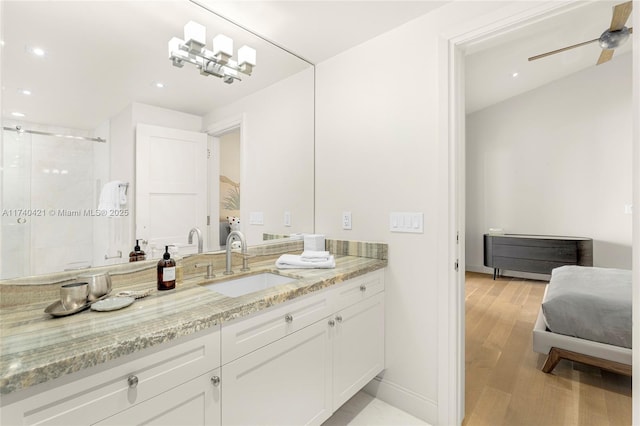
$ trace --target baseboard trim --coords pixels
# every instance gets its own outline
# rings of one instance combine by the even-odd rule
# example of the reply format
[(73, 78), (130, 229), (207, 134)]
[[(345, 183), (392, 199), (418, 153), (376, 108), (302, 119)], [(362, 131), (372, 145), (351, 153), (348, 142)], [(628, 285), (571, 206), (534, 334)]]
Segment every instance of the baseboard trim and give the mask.
[(436, 402), (404, 387), (377, 376), (365, 386), (363, 390), (367, 393), (412, 415), (430, 424), (437, 424), (438, 408)]

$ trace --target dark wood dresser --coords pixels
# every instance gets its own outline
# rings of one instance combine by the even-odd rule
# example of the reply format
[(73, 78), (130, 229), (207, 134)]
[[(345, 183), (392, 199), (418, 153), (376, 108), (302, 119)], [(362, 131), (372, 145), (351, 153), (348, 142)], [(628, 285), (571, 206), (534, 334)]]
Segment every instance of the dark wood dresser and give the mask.
[(494, 280), (498, 274), (500, 269), (507, 270), (545, 274), (551, 274), (552, 269), (560, 266), (567, 265), (593, 266), (593, 242), (591, 238), (556, 236), (509, 234), (496, 235), (484, 234), (484, 265), (494, 269)]

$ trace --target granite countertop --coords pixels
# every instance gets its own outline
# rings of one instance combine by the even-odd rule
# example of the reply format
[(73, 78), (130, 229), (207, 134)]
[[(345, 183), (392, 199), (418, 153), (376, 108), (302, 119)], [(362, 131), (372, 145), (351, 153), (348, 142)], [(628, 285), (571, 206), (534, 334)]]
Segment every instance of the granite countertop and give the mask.
[[(333, 285), (387, 266), (387, 260), (362, 257), (336, 255), (336, 269), (307, 269), (277, 270), (272, 260), (251, 264), (251, 271), (246, 274), (267, 271), (296, 278), (296, 281), (236, 298), (230, 298), (200, 286), (205, 278), (192, 278), (177, 285), (175, 290), (160, 292), (155, 289), (155, 282), (145, 282), (130, 286), (131, 290), (154, 289), (149, 297), (136, 300), (130, 307), (111, 312), (99, 312), (88, 310), (69, 316), (54, 318), (43, 312), (54, 300), (4, 308), (0, 313), (0, 395), (6, 395), (87, 368), (166, 342), (203, 330), (222, 323)], [(219, 273), (217, 278), (206, 283), (231, 279)], [(232, 278), (241, 277), (237, 272)]]

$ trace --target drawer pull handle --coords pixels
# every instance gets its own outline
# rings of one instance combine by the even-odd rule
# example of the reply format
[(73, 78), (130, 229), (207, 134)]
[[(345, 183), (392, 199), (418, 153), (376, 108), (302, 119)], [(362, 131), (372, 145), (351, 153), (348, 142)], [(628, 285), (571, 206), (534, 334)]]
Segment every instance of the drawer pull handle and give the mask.
[(341, 323), (342, 323), (343, 319), (344, 318), (340, 315), (339, 315), (335, 317), (336, 322)]
[(134, 375), (130, 375), (127, 380), (129, 388), (133, 389), (137, 387), (139, 381), (138, 377)]
[(293, 316), (290, 314), (286, 314), (285, 317), (285, 321), (288, 323), (292, 323), (293, 321)]
[(335, 321), (332, 319), (331, 318), (328, 322), (328, 324), (330, 327), (334, 327), (335, 325)]
[(220, 377), (218, 376), (214, 376), (210, 379), (213, 386), (218, 386), (220, 383)]
[(361, 284), (359, 288), (360, 288), (360, 291), (364, 292), (368, 289), (367, 288), (365, 284)]

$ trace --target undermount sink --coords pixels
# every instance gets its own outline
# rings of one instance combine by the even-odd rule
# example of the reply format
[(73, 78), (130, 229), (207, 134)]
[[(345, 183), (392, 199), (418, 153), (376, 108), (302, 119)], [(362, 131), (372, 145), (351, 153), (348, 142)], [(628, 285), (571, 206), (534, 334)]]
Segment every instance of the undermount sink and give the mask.
[(219, 283), (206, 284), (202, 286), (209, 290), (214, 291), (229, 297), (237, 297), (263, 290), (276, 286), (296, 281), (296, 279), (276, 274), (266, 272), (263, 273), (236, 278)]

